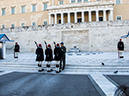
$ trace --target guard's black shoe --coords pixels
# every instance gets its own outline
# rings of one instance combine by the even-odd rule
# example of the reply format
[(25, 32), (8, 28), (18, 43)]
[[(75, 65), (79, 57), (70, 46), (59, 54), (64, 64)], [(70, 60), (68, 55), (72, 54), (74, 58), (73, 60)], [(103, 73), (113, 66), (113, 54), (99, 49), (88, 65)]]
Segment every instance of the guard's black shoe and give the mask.
[(53, 69), (50, 70), (53, 71)]
[(61, 70), (58, 71), (61, 72)]
[(38, 72), (42, 72), (42, 70), (38, 70)]
[(56, 71), (56, 73), (59, 73), (59, 71)]
[(41, 70), (44, 71), (44, 69)]
[(47, 70), (47, 72), (52, 72), (49, 70)]

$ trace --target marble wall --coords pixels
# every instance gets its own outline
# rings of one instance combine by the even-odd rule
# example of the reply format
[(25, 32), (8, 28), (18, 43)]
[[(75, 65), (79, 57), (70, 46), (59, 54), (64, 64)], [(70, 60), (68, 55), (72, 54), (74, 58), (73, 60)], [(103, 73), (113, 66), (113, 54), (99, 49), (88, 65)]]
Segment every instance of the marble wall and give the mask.
[[(43, 26), (27, 26), (23, 28), (19, 27), (17, 27), (13, 29), (8, 28), (4, 29), (0, 29), (0, 34), (5, 34), (12, 40), (16, 40), (13, 43), (9, 42), (6, 43), (7, 49), (9, 50), (13, 50), (13, 46), (16, 41), (17, 42), (18, 42), (21, 47), (21, 52), (35, 52), (36, 46), (34, 42), (35, 41), (37, 41), (37, 43), (41, 43), (44, 49), (45, 49), (44, 39), (47, 43), (50, 43), (53, 49), (54, 47), (53, 41), (59, 43), (62, 41), (64, 42), (66, 47), (67, 47), (67, 51), (75, 46), (81, 50), (82, 51), (109, 51), (113, 52), (117, 51), (117, 44), (121, 36), (125, 35), (128, 33), (129, 29), (129, 20), (124, 20), (122, 21), (117, 21), (93, 22), (76, 23), (66, 24), (59, 24)], [(126, 38), (122, 39), (125, 45), (125, 51), (129, 51), (129, 38)]]

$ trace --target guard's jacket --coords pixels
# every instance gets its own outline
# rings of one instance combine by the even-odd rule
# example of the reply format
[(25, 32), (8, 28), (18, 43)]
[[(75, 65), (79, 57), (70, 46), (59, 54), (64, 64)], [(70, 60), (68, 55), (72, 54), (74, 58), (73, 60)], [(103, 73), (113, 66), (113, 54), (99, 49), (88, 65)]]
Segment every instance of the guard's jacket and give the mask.
[(62, 52), (61, 53), (61, 49), (58, 45), (54, 50), (54, 56), (55, 54), (54, 60), (59, 61), (61, 60)]
[(44, 56), (43, 53), (44, 55), (43, 50), (41, 47), (38, 47), (36, 50), (37, 58), (36, 56), (36, 61), (43, 61), (44, 60)]
[(124, 43), (121, 41), (119, 41), (117, 46), (118, 50), (124, 51)]
[(48, 47), (45, 51), (46, 58), (45, 61), (52, 61), (53, 60), (52, 49)]
[(17, 44), (16, 43), (14, 50), (14, 52), (19, 52), (20, 46)]

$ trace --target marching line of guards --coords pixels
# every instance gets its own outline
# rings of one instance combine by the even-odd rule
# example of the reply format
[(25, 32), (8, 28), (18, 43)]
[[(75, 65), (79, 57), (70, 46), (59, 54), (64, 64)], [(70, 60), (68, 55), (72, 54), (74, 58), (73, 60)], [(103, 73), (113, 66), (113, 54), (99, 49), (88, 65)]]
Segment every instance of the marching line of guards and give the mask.
[[(65, 66), (65, 59), (66, 47), (65, 47), (63, 42), (60, 43), (61, 44), (61, 48), (59, 44), (59, 43), (57, 43), (54, 49), (54, 58), (53, 60), (53, 56), (52, 52), (53, 54), (51, 47), (51, 46), (52, 45), (48, 44), (45, 50), (45, 54), (46, 56), (45, 61), (47, 61), (46, 68), (47, 66), (47, 72), (51, 72), (53, 70), (51, 69), (50, 68), (51, 61), (55, 60), (56, 62), (56, 73), (58, 73), (62, 71), (60, 70), (64, 70)], [(38, 61), (38, 71), (41, 72), (45, 70), (43, 69), (42, 68), (42, 62), (44, 59), (44, 53), (42, 47), (42, 46), (40, 43), (37, 49), (36, 48), (36, 52), (37, 58), (36, 56), (36, 61)], [(62, 65), (62, 61), (63, 63), (63, 68)]]

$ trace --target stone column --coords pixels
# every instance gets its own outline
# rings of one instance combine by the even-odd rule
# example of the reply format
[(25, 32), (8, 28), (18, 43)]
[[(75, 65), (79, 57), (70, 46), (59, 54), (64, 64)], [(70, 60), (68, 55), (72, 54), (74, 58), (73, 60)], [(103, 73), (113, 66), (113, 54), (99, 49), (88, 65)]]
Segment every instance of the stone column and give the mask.
[(110, 21), (113, 21), (113, 10), (110, 10)]
[(88, 11), (89, 13), (89, 22), (91, 22), (92, 21), (91, 12), (92, 11)]
[(57, 24), (57, 14), (55, 14), (55, 24)]
[(52, 0), (52, 7), (54, 4), (54, 0)]
[(96, 10), (96, 21), (99, 21), (99, 12), (100, 11)]
[(64, 22), (63, 13), (61, 13), (61, 24), (65, 23)]
[(84, 12), (83, 10), (81, 16), (82, 14), (82, 22), (84, 22)]
[(49, 24), (51, 24), (51, 14), (49, 14)]
[(74, 20), (76, 24), (77, 22), (77, 12), (75, 12), (74, 15)]
[(103, 21), (106, 21), (106, 10), (103, 10)]
[(77, 3), (77, 0), (75, 0), (75, 3)]
[(52, 22), (50, 23), (54, 24), (54, 17), (52, 15)]
[(70, 12), (66, 13), (68, 14), (68, 23), (70, 23)]

